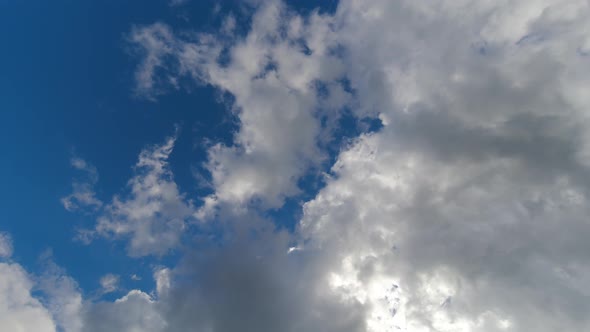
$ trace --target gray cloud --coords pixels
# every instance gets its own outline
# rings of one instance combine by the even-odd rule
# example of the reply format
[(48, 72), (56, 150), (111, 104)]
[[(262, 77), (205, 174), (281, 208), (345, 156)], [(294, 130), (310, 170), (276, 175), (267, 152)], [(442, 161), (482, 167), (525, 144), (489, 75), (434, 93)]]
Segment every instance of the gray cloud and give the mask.
[[(588, 30), (587, 3), (575, 1), (564, 7), (555, 1), (477, 2), (464, 1), (435, 3), (342, 1), (334, 15), (302, 17), (279, 14), (285, 8), (275, 2), (261, 6), (247, 38), (237, 42), (228, 65), (222, 66), (204, 56), (186, 57), (186, 52), (175, 53), (182, 70), (172, 74), (197, 73), (196, 79), (220, 87), (236, 96), (242, 122), (237, 142), (254, 149), (271, 142), (281, 154), (248, 154), (237, 148), (218, 147), (210, 156), (217, 194), (231, 205), (251, 193), (268, 199), (289, 193), (289, 186), (270, 181), (275, 174), (296, 180), (309, 165), (298, 163), (299, 171), (286, 167), (270, 168), (276, 155), (285, 160), (307, 156), (289, 147), (299, 136), (282, 131), (284, 139), (276, 140), (273, 130), (285, 128), (283, 122), (265, 122), (258, 99), (267, 100), (270, 87), (278, 105), (290, 100), (276, 89), (284, 84), (294, 91), (304, 91), (311, 80), (298, 80), (291, 68), (314, 71), (313, 80), (328, 81), (346, 76), (355, 95), (342, 94), (337, 105), (350, 105), (358, 118), (379, 116), (385, 126), (377, 133), (361, 136), (341, 152), (324, 189), (305, 205), (303, 218), (291, 242), (299, 242), (295, 257), (305, 257), (297, 275), (310, 271), (318, 278), (303, 285), (313, 289), (316, 282), (329, 291), (360, 305), (366, 331), (460, 331), (583, 330), (589, 323), (582, 313), (588, 310), (582, 285), (588, 279), (586, 235), (588, 154), (587, 133), (588, 121), (584, 111), (588, 99), (579, 87), (586, 85), (588, 64), (579, 52), (588, 42), (582, 31)], [(231, 270), (239, 254), (257, 246), (258, 240), (250, 240), (241, 251), (215, 257), (215, 264), (205, 270), (234, 274), (223, 289), (195, 277), (213, 290), (207, 297), (221, 296), (220, 312), (232, 312), (237, 317), (248, 312), (239, 299), (224, 300), (224, 289), (248, 293), (257, 283), (242, 291), (238, 281), (264, 280), (285, 269), (291, 254), (272, 262), (270, 271), (253, 259), (240, 268), (242, 275)], [(287, 37), (291, 31), (308, 45), (311, 53), (281, 53), (284, 37), (278, 33), (277, 17), (283, 17)], [(196, 48), (201, 55), (218, 54), (201, 50), (204, 43), (175, 39), (181, 49)], [(247, 164), (264, 171), (255, 188), (240, 182), (258, 178), (256, 171), (242, 173)], [(318, 117), (296, 124), (299, 132), (318, 124)], [(312, 150), (321, 147), (316, 128), (305, 136), (313, 136)], [(287, 286), (281, 283), (269, 292), (280, 299)], [(271, 106), (273, 119), (278, 118), (290, 108)], [(241, 105), (242, 91), (247, 91), (253, 110)], [(240, 140), (246, 132), (261, 137), (263, 141)], [(337, 71), (324, 70), (326, 58), (337, 64)], [(271, 58), (273, 71), (259, 73)], [(233, 326), (212, 324), (214, 330), (227, 330)], [(258, 304), (268, 313), (265, 297)], [(216, 311), (202, 319), (215, 321)], [(248, 85), (242, 83), (253, 75), (257, 79)], [(280, 313), (299, 311), (286, 306)], [(256, 89), (260, 76), (265, 89)], [(252, 36), (265, 36), (252, 43)]]
[(323, 262), (315, 261), (313, 256), (287, 254), (290, 236), (285, 233), (277, 233), (272, 224), (252, 216), (250, 220), (236, 220), (225, 233), (232, 233), (223, 248), (202, 248), (187, 256), (184, 262), (175, 269), (176, 278), (168, 295), (161, 299), (170, 325), (166, 331), (178, 331), (196, 328), (215, 331), (320, 331), (364, 331), (364, 309), (360, 303), (343, 299), (335, 292), (324, 287)]
[[(588, 308), (580, 283), (588, 279), (585, 238), (590, 230), (585, 220), (587, 212), (588, 167), (584, 156), (587, 146), (584, 136), (588, 124), (580, 98), (571, 88), (583, 80), (579, 72), (588, 69), (575, 48), (586, 40), (576, 32), (586, 26), (585, 3), (574, 3), (566, 10), (551, 1), (502, 3), (423, 4), (343, 1), (336, 16), (344, 30), (341, 35), (349, 56), (349, 77), (359, 99), (360, 113), (378, 112), (386, 125), (378, 134), (361, 136), (348, 150), (341, 153), (333, 169), (334, 176), (316, 198), (306, 204), (301, 231), (309, 241), (307, 246), (329, 248), (328, 254), (342, 257), (336, 282), (365, 299), (367, 289), (390, 279), (400, 286), (400, 304), (390, 325), (421, 331), (550, 331), (558, 329), (584, 330), (590, 324), (583, 314)], [(519, 42), (524, 36), (543, 35), (535, 41)], [(392, 31), (376, 38), (378, 31)], [(376, 323), (375, 331), (387, 328)], [(476, 50), (472, 45), (485, 45)]]
[[(243, 38), (231, 35), (231, 28), (222, 35), (177, 35), (163, 23), (133, 29), (130, 39), (144, 54), (137, 71), (138, 91), (151, 99), (175, 86), (176, 78), (185, 76), (233, 95), (240, 126), (232, 146), (215, 145), (209, 150), (209, 164), (214, 192), (198, 215), (205, 220), (179, 265), (155, 271), (156, 289), (150, 293), (134, 290), (116, 302), (86, 302), (80, 315), (85, 331), (315, 331), (483, 331), (584, 331), (590, 327), (587, 283), (590, 279), (588, 179), (590, 148), (588, 141), (588, 62), (582, 50), (590, 49), (588, 9), (585, 1), (564, 2), (547, 0), (513, 1), (342, 1), (334, 14), (300, 16), (278, 1), (262, 3), (254, 15), (250, 32)], [(142, 153), (138, 166), (146, 170), (132, 179), (130, 199), (114, 200), (102, 222), (105, 231), (132, 237), (131, 254), (162, 253), (177, 245), (180, 228), (167, 229), (167, 219), (184, 221), (194, 210), (175, 187), (165, 163), (174, 143), (173, 139)], [(379, 131), (361, 135), (342, 148), (326, 179), (326, 186), (303, 206), (303, 215), (294, 234), (281, 231), (261, 215), (298, 193), (297, 181), (307, 172), (321, 166), (327, 153), (321, 142), (333, 133), (322, 125), (322, 116), (335, 120), (346, 105), (358, 119), (379, 116), (384, 126)], [(316, 92), (317, 82), (325, 82), (332, 91), (328, 98)], [(143, 241), (155, 229), (171, 241)], [(230, 55), (226, 62), (220, 60), (223, 49)], [(339, 84), (346, 77), (350, 90)]]

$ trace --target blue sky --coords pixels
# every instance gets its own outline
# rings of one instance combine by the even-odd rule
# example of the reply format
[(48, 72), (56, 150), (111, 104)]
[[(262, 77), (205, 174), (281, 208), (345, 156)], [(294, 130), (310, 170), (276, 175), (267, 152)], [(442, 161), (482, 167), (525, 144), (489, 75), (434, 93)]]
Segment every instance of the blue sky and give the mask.
[[(102, 3), (82, 2), (57, 4), (40, 1), (27, 3), (2, 2), (2, 29), (10, 46), (2, 56), (2, 62), (8, 65), (1, 84), (4, 91), (3, 108), (11, 111), (3, 112), (3, 138), (14, 143), (6, 146), (6, 161), (3, 165), (4, 198), (8, 203), (2, 209), (3, 226), (11, 233), (18, 246), (19, 260), (34, 269), (38, 254), (50, 247), (83, 286), (91, 289), (98, 286), (97, 277), (112, 269), (126, 273), (128, 263), (120, 248), (109, 243), (100, 243), (91, 247), (72, 242), (75, 227), (90, 218), (83, 214), (71, 214), (64, 210), (59, 200), (71, 190), (71, 179), (75, 174), (68, 161), (74, 154), (92, 162), (100, 170), (99, 197), (107, 197), (120, 190), (131, 175), (131, 168), (144, 145), (156, 143), (172, 133), (176, 124), (181, 125), (183, 133), (175, 152), (173, 165), (176, 177), (187, 189), (196, 187), (190, 171), (191, 164), (198, 164), (202, 158), (193, 147), (201, 138), (227, 135), (208, 128), (220, 126), (224, 120), (224, 108), (215, 102), (212, 89), (199, 89), (190, 94), (182, 93), (162, 99), (155, 103), (133, 97), (133, 72), (136, 60), (126, 51), (125, 37), (131, 26), (160, 19), (163, 12), (174, 21), (182, 23), (178, 17), (185, 9), (170, 8), (164, 0), (150, 4), (107, 2)], [(211, 25), (209, 13), (214, 3), (202, 4), (191, 19), (199, 26)], [(29, 208), (27, 202), (35, 202), (35, 209)], [(193, 130), (198, 132), (196, 138), (191, 135)]]
[[(99, 241), (90, 246), (72, 241), (76, 228), (92, 221), (92, 217), (84, 213), (67, 213), (59, 200), (70, 192), (72, 178), (78, 175), (69, 164), (73, 155), (89, 161), (100, 170), (97, 196), (104, 199), (120, 192), (130, 177), (139, 152), (148, 144), (156, 144), (173, 133), (176, 125), (181, 129), (170, 163), (179, 187), (197, 199), (206, 191), (193, 176), (193, 168), (199, 168), (206, 158), (203, 140), (230, 141), (234, 121), (225, 106), (218, 102), (215, 90), (210, 87), (194, 86), (190, 90), (172, 91), (154, 102), (135, 95), (133, 73), (138, 62), (126, 40), (132, 26), (162, 21), (180, 29), (214, 30), (227, 12), (246, 10), (237, 3), (219, 3), (215, 1), (195, 1), (178, 6), (171, 6), (165, 1), (48, 2), (44, 1), (5, 1), (0, 4), (5, 41), (10, 45), (0, 57), (6, 65), (0, 83), (4, 93), (2, 118), (2, 138), (6, 142), (5, 161), (2, 166), (3, 200), (10, 203), (2, 206), (3, 230), (9, 232), (17, 245), (16, 258), (31, 270), (36, 270), (39, 253), (51, 248), (58, 262), (67, 268), (85, 290), (99, 287), (98, 278), (107, 273), (116, 273), (127, 276), (136, 273), (150, 275), (152, 266), (160, 261), (143, 260), (138, 264), (124, 255), (121, 244)], [(313, 3), (297, 2), (303, 12), (315, 8)], [(333, 10), (333, 4), (326, 2), (326, 10)], [(27, 207), (35, 201), (35, 208)]]
[(153, 332), (322, 331), (330, 332), (449, 331), (470, 332), (588, 330), (590, 265), (588, 241), (590, 149), (587, 87), (590, 81), (590, 11), (585, 0), (572, 0), (567, 6), (558, 0), (496, 1), (288, 1), (276, 0), (30, 1), (0, 0), (0, 139), (3, 153), (0, 175), (0, 330), (48, 332), (143, 331)]

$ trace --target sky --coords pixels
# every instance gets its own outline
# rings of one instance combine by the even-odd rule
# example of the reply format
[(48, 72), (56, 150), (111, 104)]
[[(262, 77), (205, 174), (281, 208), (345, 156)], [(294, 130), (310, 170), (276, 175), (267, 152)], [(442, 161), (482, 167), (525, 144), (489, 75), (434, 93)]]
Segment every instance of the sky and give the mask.
[(415, 1), (363, 0), (289, 1), (271, 0), (31, 1), (0, 0), (0, 34), (4, 46), (0, 54), (0, 140), (3, 154), (0, 175), (0, 331), (71, 332), (127, 331), (168, 332), (314, 332), (459, 332), (590, 331), (590, 220), (590, 112), (590, 7), (586, 0), (493, 0)]

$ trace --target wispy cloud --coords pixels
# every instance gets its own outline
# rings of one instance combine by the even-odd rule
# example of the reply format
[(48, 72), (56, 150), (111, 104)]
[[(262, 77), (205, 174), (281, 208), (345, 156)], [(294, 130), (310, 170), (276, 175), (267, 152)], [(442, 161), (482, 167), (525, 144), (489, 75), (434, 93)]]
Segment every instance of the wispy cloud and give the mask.
[[(299, 194), (298, 179), (309, 170), (318, 167), (327, 157), (320, 146), (332, 137), (330, 127), (322, 126), (320, 119), (330, 123), (337, 121), (351, 97), (344, 87), (345, 68), (341, 58), (333, 50), (339, 46), (329, 27), (334, 21), (331, 17), (312, 14), (307, 24), (297, 15), (289, 11), (285, 5), (277, 1), (271, 1), (260, 5), (252, 20), (252, 29), (242, 41), (231, 35), (236, 23), (233, 14), (223, 20), (222, 34), (224, 38), (214, 35), (200, 34), (192, 40), (177, 37), (169, 26), (159, 23), (133, 29), (130, 40), (145, 54), (137, 70), (137, 90), (151, 97), (169, 87), (168, 77), (189, 77), (202, 84), (210, 84), (235, 96), (234, 108), (239, 119), (240, 126), (232, 145), (216, 144), (210, 148), (207, 167), (211, 175), (215, 193), (207, 199), (209, 210), (220, 204), (233, 204), (238, 207), (255, 203), (267, 208), (279, 208), (286, 198)], [(219, 61), (223, 50), (227, 52), (228, 61)], [(317, 90), (318, 82), (322, 82), (322, 93)], [(207, 216), (211, 211), (201, 211), (200, 215)]]
[(162, 255), (179, 246), (181, 237), (194, 213), (192, 202), (185, 198), (184, 194), (180, 193), (168, 165), (168, 159), (173, 149), (177, 137), (173, 136), (166, 139), (163, 144), (148, 147), (141, 152), (135, 168), (135, 175), (128, 182), (129, 193), (121, 196), (117, 195), (113, 197), (112, 202), (105, 206), (101, 215), (97, 220), (95, 230), (82, 230), (81, 235), (88, 240), (97, 235), (112, 238), (123, 238), (129, 240), (128, 251), (131, 256)]
[(94, 188), (99, 178), (97, 169), (92, 165), (86, 161), (78, 157), (73, 157), (71, 160), (71, 166), (81, 174), (72, 182), (72, 193), (62, 198), (61, 201), (65, 209), (69, 211), (83, 210), (87, 209), (91, 211), (95, 211), (101, 208), (103, 204), (102, 201), (97, 198)]
[(13, 251), (13, 247), (12, 240), (10, 235), (6, 233), (0, 232), (0, 258), (8, 258), (12, 256)]
[(104, 294), (111, 293), (117, 290), (119, 286), (119, 281), (120, 277), (118, 275), (112, 274), (107, 274), (102, 277), (101, 277), (99, 281), (101, 288), (101, 292)]
[(168, 2), (171, 7), (174, 7), (181, 6), (189, 2), (191, 0), (169, 0), (169, 2)]
[[(163, 23), (134, 27), (129, 40), (142, 52), (136, 75), (138, 93), (154, 100), (181, 78), (212, 86), (234, 97), (230, 108), (240, 120), (231, 144), (211, 144), (206, 163), (214, 193), (203, 197), (204, 206), (199, 211), (175, 183), (169, 164), (177, 136), (142, 150), (126, 191), (106, 203), (89, 235), (127, 241), (129, 256), (160, 256), (185, 245), (178, 264), (153, 269), (153, 289), (131, 291), (114, 301), (83, 300), (73, 280), (58, 268), (47, 274), (47, 289), (58, 289), (44, 302), (33, 296), (33, 279), (17, 264), (0, 262), (0, 328), (22, 326), (27, 329), (53, 332), (58, 325), (67, 332), (122, 331), (306, 331), (345, 332), (435, 331), (471, 332), (524, 331), (589, 331), (590, 229), (589, 223), (590, 123), (587, 113), (590, 64), (578, 51), (589, 45), (590, 15), (586, 1), (531, 0), (527, 1), (341, 1), (334, 13), (297, 13), (280, 1), (255, 2), (248, 32), (237, 34), (228, 17), (219, 34), (178, 33)], [(283, 216), (273, 213), (306, 188), (300, 184), (308, 173), (325, 171), (325, 176), (303, 204), (294, 232), (277, 227)], [(337, 135), (344, 112), (357, 124), (368, 119), (383, 123), (378, 130), (359, 134), (331, 153), (325, 144)], [(201, 229), (183, 238), (196, 215), (203, 218), (214, 232)], [(71, 164), (92, 179), (92, 167), (79, 159)], [(119, 277), (104, 277), (103, 290), (115, 291)]]

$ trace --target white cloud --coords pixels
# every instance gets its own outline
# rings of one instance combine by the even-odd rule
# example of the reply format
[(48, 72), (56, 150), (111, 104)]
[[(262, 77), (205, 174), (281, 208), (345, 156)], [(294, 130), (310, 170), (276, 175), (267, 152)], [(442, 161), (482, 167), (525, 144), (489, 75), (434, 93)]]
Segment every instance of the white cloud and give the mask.
[(166, 324), (161, 315), (157, 310), (157, 303), (147, 294), (138, 290), (132, 290), (128, 294), (114, 302), (102, 302), (94, 304), (91, 309), (85, 315), (85, 331), (89, 332), (110, 331), (126, 331), (133, 332), (137, 331), (156, 332), (164, 331)]
[[(157, 297), (137, 289), (133, 289), (120, 298), (114, 301), (86, 302), (85, 309), (81, 317), (84, 322), (84, 332), (115, 331), (126, 331), (133, 332), (137, 331), (156, 332), (161, 332), (168, 331), (166, 318)], [(167, 269), (157, 270), (154, 276), (155, 281), (159, 284), (158, 291), (160, 291), (163, 280), (166, 273)], [(111, 284), (110, 280), (120, 279), (111, 275), (102, 279), (109, 280), (108, 284)]]
[[(35, 331), (41, 332), (122, 331), (145, 331), (162, 332), (166, 326), (161, 313), (157, 311), (158, 303), (149, 295), (139, 290), (133, 290), (124, 296), (112, 302), (94, 302), (83, 299), (77, 283), (74, 279), (67, 275), (66, 271), (53, 262), (51, 250), (41, 256), (42, 271), (41, 275), (32, 275), (26, 272), (21, 265), (14, 263), (0, 263), (0, 331), (23, 332)], [(117, 276), (107, 275), (100, 281), (105, 289), (112, 289), (116, 284)]]
[[(342, 1), (336, 15), (340, 39), (347, 51), (348, 76), (357, 94), (360, 114), (380, 113), (387, 125), (376, 134), (362, 136), (340, 155), (333, 169), (334, 176), (316, 198), (306, 204), (300, 229), (306, 241), (305, 251), (313, 250), (339, 262), (330, 268), (333, 286), (370, 307), (367, 319), (371, 331), (388, 331), (399, 327), (411, 331), (522, 331), (586, 330), (590, 323), (584, 314), (589, 308), (579, 284), (590, 277), (587, 270), (580, 268), (589, 264), (585, 238), (590, 231), (586, 223), (588, 182), (584, 179), (589, 170), (584, 155), (588, 145), (583, 135), (589, 124), (575, 87), (585, 82), (589, 67), (575, 49), (585, 40), (578, 31), (589, 31), (587, 3), (573, 1), (567, 9), (552, 1), (478, 2), (434, 2)], [(371, 289), (388, 289), (393, 284), (399, 287), (387, 297), (400, 299), (394, 304), (383, 299), (384, 290), (371, 295)], [(396, 315), (382, 315), (390, 305)]]
[[(66, 275), (64, 271), (51, 261), (51, 254), (49, 252), (42, 256), (42, 274), (36, 276), (26, 272), (24, 268), (17, 263), (0, 263), (0, 331), (26, 332), (30, 331), (51, 332), (59, 331), (70, 332), (80, 332), (82, 327), (82, 298), (75, 281)], [(8, 239), (8, 234), (2, 234)]]
[[(178, 38), (163, 23), (133, 30), (131, 39), (146, 51), (138, 72), (138, 91), (154, 98), (170, 79), (185, 74), (233, 95), (240, 126), (232, 146), (214, 145), (208, 152), (215, 194), (206, 198), (209, 210), (217, 210), (223, 240), (188, 253), (177, 267), (155, 271), (155, 293), (134, 290), (114, 302), (84, 303), (72, 280), (57, 272), (45, 278), (59, 286), (45, 307), (31, 295), (32, 283), (20, 266), (0, 263), (0, 328), (23, 325), (25, 330), (54, 331), (56, 322), (68, 331), (181, 331), (191, 329), (217, 332), (242, 331), (483, 331), (584, 331), (590, 328), (587, 284), (590, 280), (588, 179), (590, 148), (587, 137), (589, 123), (586, 113), (589, 64), (579, 50), (587, 47), (590, 23), (586, 2), (528, 1), (342, 1), (333, 16), (313, 14), (301, 18), (273, 0), (259, 7), (246, 38), (203, 36)], [(95, 229), (100, 235), (130, 238), (130, 255), (162, 254), (176, 247), (194, 209), (178, 189), (166, 164), (175, 142), (172, 137), (163, 144), (143, 150), (126, 198), (114, 197)], [(298, 193), (297, 179), (324, 161), (323, 142), (332, 135), (321, 125), (322, 116), (334, 118), (342, 105), (348, 105), (359, 118), (378, 115), (386, 126), (376, 133), (361, 135), (341, 151), (323, 189), (304, 206), (302, 219), (295, 234), (280, 232), (258, 214), (281, 204), (284, 198)], [(313, 82), (326, 81), (336, 100), (318, 97)], [(229, 62), (221, 64), (217, 58), (223, 48), (229, 48)], [(346, 76), (354, 93), (348, 93), (336, 82)]]
[(168, 158), (174, 147), (175, 137), (169, 137), (164, 144), (150, 147), (142, 150), (135, 168), (135, 176), (129, 180), (128, 185), (130, 192), (126, 197), (115, 196), (110, 204), (105, 206), (103, 215), (98, 218), (95, 233), (107, 237), (117, 237), (129, 238), (128, 251), (130, 256), (162, 255), (177, 247), (180, 243), (182, 235), (187, 226), (187, 221), (192, 218), (194, 211), (191, 203), (179, 191), (168, 165)]
[(12, 256), (13, 250), (12, 240), (9, 234), (1, 232), (0, 233), (0, 258), (8, 258)]
[(130, 38), (130, 42), (140, 44), (144, 47), (139, 51), (143, 52), (143, 60), (139, 70), (135, 74), (137, 84), (136, 89), (137, 93), (151, 99), (160, 93), (156, 87), (155, 77), (156, 71), (164, 66), (164, 58), (174, 51), (171, 43), (174, 37), (172, 33), (168, 27), (162, 24), (155, 24), (148, 28), (138, 29), (133, 29)]
[(26, 332), (30, 331), (49, 332), (56, 332), (56, 327), (50, 313), (40, 302), (31, 295), (33, 284), (28, 275), (19, 264), (14, 264), (0, 263), (0, 330), (5, 331)]
[[(222, 91), (230, 93), (234, 97), (233, 111), (239, 119), (240, 129), (235, 133), (232, 147), (218, 144), (209, 148), (209, 161), (207, 165), (212, 177), (215, 194), (209, 197), (209, 208), (214, 208), (217, 203), (227, 203), (242, 207), (256, 200), (263, 207), (279, 207), (285, 198), (300, 193), (296, 181), (311, 167), (318, 167), (326, 157), (319, 147), (329, 135), (329, 129), (322, 130), (321, 117), (331, 124), (338, 116), (338, 111), (350, 100), (339, 81), (344, 76), (344, 67), (332, 49), (337, 46), (332, 39), (330, 17), (313, 14), (305, 22), (279, 2), (270, 0), (260, 6), (253, 18), (252, 29), (243, 40), (233, 36), (221, 38), (209, 35), (199, 35), (196, 40), (183, 40), (173, 36), (170, 28), (160, 23), (134, 30), (131, 40), (147, 54), (137, 71), (137, 88), (149, 97), (165, 87), (166, 77), (190, 76), (200, 83), (213, 85)], [(318, 98), (318, 82), (323, 82), (331, 98)], [(220, 63), (222, 49), (227, 49), (228, 63)], [(226, 20), (226, 33), (230, 33), (233, 20), (231, 16)], [(165, 73), (156, 73), (155, 68), (163, 69)], [(284, 28), (288, 34), (279, 33)]]
[(162, 296), (166, 294), (170, 288), (171, 286), (171, 273), (170, 269), (166, 268), (160, 268), (154, 272), (154, 278), (156, 282), (156, 293), (158, 296)]
[(72, 183), (72, 193), (62, 198), (61, 201), (65, 209), (69, 211), (73, 211), (83, 209), (89, 209), (95, 211), (102, 207), (102, 202), (97, 198), (94, 190), (94, 186), (98, 180), (98, 172), (96, 168), (81, 158), (73, 157), (71, 160), (71, 166), (82, 173), (82, 175)]
[(44, 304), (51, 313), (54, 321), (59, 328), (65, 332), (79, 332), (84, 331), (82, 314), (84, 310), (84, 303), (81, 292), (76, 281), (68, 275), (65, 270), (53, 262), (51, 252), (49, 252), (42, 256), (43, 269), (43, 273), (36, 278), (37, 288), (42, 291), (44, 299)]
[[(317, 109), (330, 103), (320, 102), (312, 82), (334, 82), (346, 76), (355, 94), (339, 93), (335, 106), (349, 105), (357, 118), (379, 116), (385, 125), (378, 133), (361, 136), (340, 154), (325, 188), (305, 206), (299, 230), (302, 250), (288, 257), (313, 256), (327, 264), (313, 269), (344, 300), (358, 301), (365, 310), (368, 331), (391, 331), (401, 328), (410, 331), (523, 331), (586, 330), (590, 324), (584, 313), (590, 309), (582, 286), (589, 278), (586, 240), (590, 230), (586, 221), (590, 146), (586, 137), (590, 123), (586, 114), (589, 63), (581, 50), (588, 46), (589, 14), (586, 1), (484, 1), (403, 2), (342, 0), (334, 16), (313, 14), (304, 18), (288, 12), (279, 2), (269, 1), (259, 7), (246, 38), (232, 39), (229, 45), (206, 36), (196, 41), (165, 35), (149, 34), (174, 46), (165, 56), (174, 66), (160, 65), (169, 76), (188, 75), (231, 94), (240, 125), (232, 146), (214, 145), (208, 153), (215, 194), (206, 200), (209, 211), (219, 202), (242, 208), (254, 199), (262, 200), (261, 209), (280, 206), (284, 198), (298, 193), (297, 180), (309, 169), (321, 164), (323, 130)], [(229, 60), (221, 65), (217, 60), (222, 48), (228, 47)], [(161, 80), (162, 76), (148, 70), (148, 81)], [(136, 30), (147, 34), (158, 25)], [(139, 42), (148, 51), (152, 44)], [(307, 49), (295, 41), (304, 40)]]
[(117, 290), (119, 286), (118, 287), (120, 277), (118, 275), (112, 274), (107, 274), (100, 278), (99, 282), (101, 286), (102, 290), (104, 294), (113, 292)]

